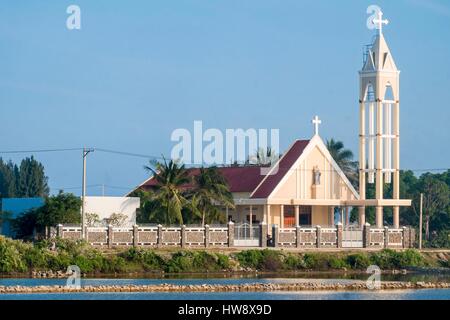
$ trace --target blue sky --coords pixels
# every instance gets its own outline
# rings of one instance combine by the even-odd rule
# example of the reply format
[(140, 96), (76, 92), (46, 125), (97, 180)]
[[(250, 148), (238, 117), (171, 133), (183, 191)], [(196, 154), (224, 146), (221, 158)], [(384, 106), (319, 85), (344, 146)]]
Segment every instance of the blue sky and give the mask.
[[(449, 167), (450, 75), (450, 5), (447, 1), (403, 0), (389, 1), (209, 0), (145, 1), (82, 0), (62, 1), (3, 1), (0, 8), (0, 151), (26, 149), (69, 148), (88, 146), (154, 155), (169, 154), (174, 144), (169, 138), (175, 128), (193, 129), (193, 120), (202, 120), (204, 128), (279, 128), (282, 151), (296, 138), (309, 138), (312, 134), (311, 118), (317, 113), (323, 121), (320, 132), (324, 139), (333, 137), (341, 140), (358, 155), (358, 72), (362, 63), (362, 47), (370, 42), (374, 32), (366, 28), (366, 7), (371, 4), (380, 5), (390, 23), (385, 29), (385, 35), (401, 75), (401, 168), (421, 169)], [(88, 183), (131, 188), (146, 178), (145, 159), (96, 152), (88, 156)], [(34, 156), (45, 165), (53, 193), (59, 188), (79, 187), (81, 183), (81, 153), (76, 151), (61, 153), (41, 153)], [(74, 3), (81, 7), (82, 30), (69, 31), (66, 27), (66, 7)], [(106, 187), (107, 194), (118, 195), (127, 190)], [(26, 155), (3, 155), (3, 159), (18, 161)], [(93, 195), (101, 193), (100, 187), (90, 187), (87, 192)], [(78, 193), (81, 189), (66, 189)]]

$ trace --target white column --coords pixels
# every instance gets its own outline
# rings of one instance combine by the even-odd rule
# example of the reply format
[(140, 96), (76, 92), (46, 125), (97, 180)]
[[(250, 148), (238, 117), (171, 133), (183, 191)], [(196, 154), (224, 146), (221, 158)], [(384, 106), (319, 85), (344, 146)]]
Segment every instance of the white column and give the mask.
[(280, 224), (280, 228), (284, 228), (284, 205), (281, 205), (280, 208), (280, 217), (281, 219)]
[[(383, 166), (383, 143), (382, 139), (383, 129), (383, 110), (381, 100), (377, 98), (377, 119), (376, 142), (377, 140), (376, 147), (376, 194), (375, 199), (379, 200), (383, 199), (383, 176), (382, 172)], [(379, 205), (376, 209), (376, 220), (378, 229), (383, 227), (383, 208)]]
[(299, 205), (295, 205), (295, 226), (299, 226)]
[(251, 204), (250, 206), (250, 216), (249, 220), (250, 228), (250, 237), (252, 237), (252, 236), (253, 229), (252, 231), (253, 216), (252, 218), (253, 214), (252, 215), (253, 211), (253, 208)]
[(376, 169), (375, 168), (375, 160), (374, 162), (375, 154), (375, 137), (374, 139), (375, 131), (375, 124), (374, 107), (375, 107), (373, 102), (369, 102), (369, 137), (368, 158), (368, 167), (369, 171), (368, 176), (368, 182), (370, 183), (374, 183), (374, 173), (372, 170)]
[[(392, 121), (391, 112), (391, 103), (383, 103), (384, 109), (384, 133), (386, 136), (383, 141), (384, 145), (383, 147), (384, 151), (384, 162), (383, 169), (392, 169), (391, 161), (392, 155), (391, 148), (392, 144), (392, 140), (391, 136), (392, 132), (391, 119)], [(385, 172), (384, 175), (385, 183), (391, 183), (391, 178), (392, 172)]]
[[(399, 118), (399, 111), (400, 105), (398, 100), (394, 106), (393, 115), (393, 134), (395, 137), (393, 141), (393, 169), (395, 170), (393, 176), (393, 199), (399, 200), (400, 197), (399, 190), (400, 176), (399, 178), (400, 168), (400, 160), (399, 125), (400, 127)], [(394, 228), (399, 228), (399, 207), (394, 205), (393, 210), (393, 224)]]
[(377, 116), (376, 145), (376, 199), (378, 200), (383, 199), (383, 177), (382, 173), (383, 165), (383, 141), (382, 137), (383, 131), (383, 104), (378, 99), (377, 104)]
[[(359, 179), (359, 191), (361, 200), (366, 200), (366, 174), (364, 170), (366, 169), (366, 139), (365, 134), (366, 136), (365, 119), (365, 108), (366, 106), (364, 101), (360, 101), (360, 151), (359, 162), (360, 166)], [(362, 206), (358, 208), (359, 218), (359, 223), (362, 227), (365, 223), (365, 208), (366, 207)], [(334, 218), (331, 223), (334, 224)]]
[(266, 205), (267, 218), (267, 222), (268, 234), (271, 234), (271, 224), (272, 226), (271, 219), (271, 207), (270, 205)]

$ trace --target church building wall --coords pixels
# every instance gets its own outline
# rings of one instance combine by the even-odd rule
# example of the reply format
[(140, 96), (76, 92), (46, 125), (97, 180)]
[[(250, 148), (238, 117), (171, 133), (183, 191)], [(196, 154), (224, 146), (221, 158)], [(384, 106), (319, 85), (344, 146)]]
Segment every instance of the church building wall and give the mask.
[[(333, 199), (350, 200), (355, 198), (350, 189), (337, 171), (333, 167), (319, 148), (317, 146), (309, 152), (307, 156), (297, 167), (290, 170), (287, 174), (287, 179), (284, 180), (283, 185), (270, 197), (274, 199)], [(318, 168), (321, 174), (320, 179), (320, 185), (313, 187), (313, 176), (314, 168)]]

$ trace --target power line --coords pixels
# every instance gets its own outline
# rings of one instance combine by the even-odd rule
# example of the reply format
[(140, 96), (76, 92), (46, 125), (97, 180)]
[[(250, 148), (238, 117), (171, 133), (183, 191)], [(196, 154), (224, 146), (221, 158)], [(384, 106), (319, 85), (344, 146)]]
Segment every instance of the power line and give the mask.
[[(53, 149), (42, 149), (20, 150), (14, 150), (0, 151), (0, 154), (10, 154), (33, 153), (42, 153), (57, 152), (78, 151), (82, 151), (84, 148), (55, 148)], [(92, 148), (93, 150), (108, 153), (150, 159), (160, 160), (169, 159), (162, 156), (158, 156), (135, 153), (124, 151), (100, 148)], [(404, 171), (423, 172), (441, 171), (445, 171), (450, 170), (450, 168), (433, 168), (413, 169), (409, 169), (405, 168), (400, 170)], [(295, 170), (302, 171), (312, 171), (312, 169), (295, 169), (283, 167), (279, 166), (278, 169), (281, 169), (285, 171)], [(221, 164), (217, 167), (233, 167), (233, 164)], [(193, 167), (200, 166), (200, 164), (184, 164), (187, 166), (191, 166)], [(240, 161), (237, 165), (237, 167), (247, 165)], [(330, 170), (326, 169), (320, 171), (325, 172), (332, 172), (336, 170)], [(257, 166), (264, 167), (256, 164), (251, 164), (248, 166)], [(266, 168), (270, 168), (268, 165)]]
[(97, 151), (109, 153), (122, 155), (129, 156), (139, 157), (149, 159), (154, 159), (163, 160), (164, 158), (162, 156), (160, 157), (149, 155), (134, 153), (133, 153), (122, 151), (108, 149), (98, 148), (94, 148), (95, 151)]
[(30, 153), (36, 153), (55, 152), (74, 151), (79, 151), (84, 149), (82, 148), (62, 148), (60, 149), (45, 149), (25, 150), (14, 150), (4, 151), (0, 151), (0, 154), (11, 154)]
[[(98, 187), (104, 187), (108, 188), (115, 189), (129, 190), (136, 187), (137, 186), (131, 187), (115, 186), (104, 184), (94, 184), (90, 185), (85, 186), (89, 188)], [(55, 190), (75, 190), (83, 188), (80, 186), (76, 187), (50, 187), (50, 189)]]

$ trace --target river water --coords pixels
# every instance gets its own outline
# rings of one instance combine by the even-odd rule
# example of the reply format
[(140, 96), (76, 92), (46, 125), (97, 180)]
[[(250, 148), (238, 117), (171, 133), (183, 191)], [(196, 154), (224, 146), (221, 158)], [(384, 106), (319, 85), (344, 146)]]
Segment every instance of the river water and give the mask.
[[(0, 300), (21, 300), (25, 299), (48, 300), (68, 299), (73, 300), (89, 300), (93, 299), (106, 300), (158, 300), (162, 299), (173, 300), (275, 300), (411, 300), (425, 300), (429, 299), (450, 300), (450, 289), (422, 289), (418, 290), (360, 291), (356, 292), (350, 291), (320, 291), (280, 292), (203, 292), (187, 293), (183, 292), (151, 293), (146, 292), (130, 293), (62, 293), (28, 294), (0, 294)], [(211, 275), (207, 277), (183, 276), (160, 278), (81, 278), (81, 285), (140, 285), (161, 284), (165, 283), (182, 285), (266, 283), (283, 283), (309, 281), (318, 281), (330, 283), (340, 283), (360, 281), (364, 281), (368, 277), (363, 274), (340, 275), (332, 274), (306, 275), (293, 275), (282, 277), (276, 275), (252, 276), (227, 276)], [(66, 285), (66, 279), (42, 279), (20, 278), (0, 278), (0, 286), (13, 286)], [(450, 281), (450, 275), (383, 275), (381, 280), (390, 281)]]

